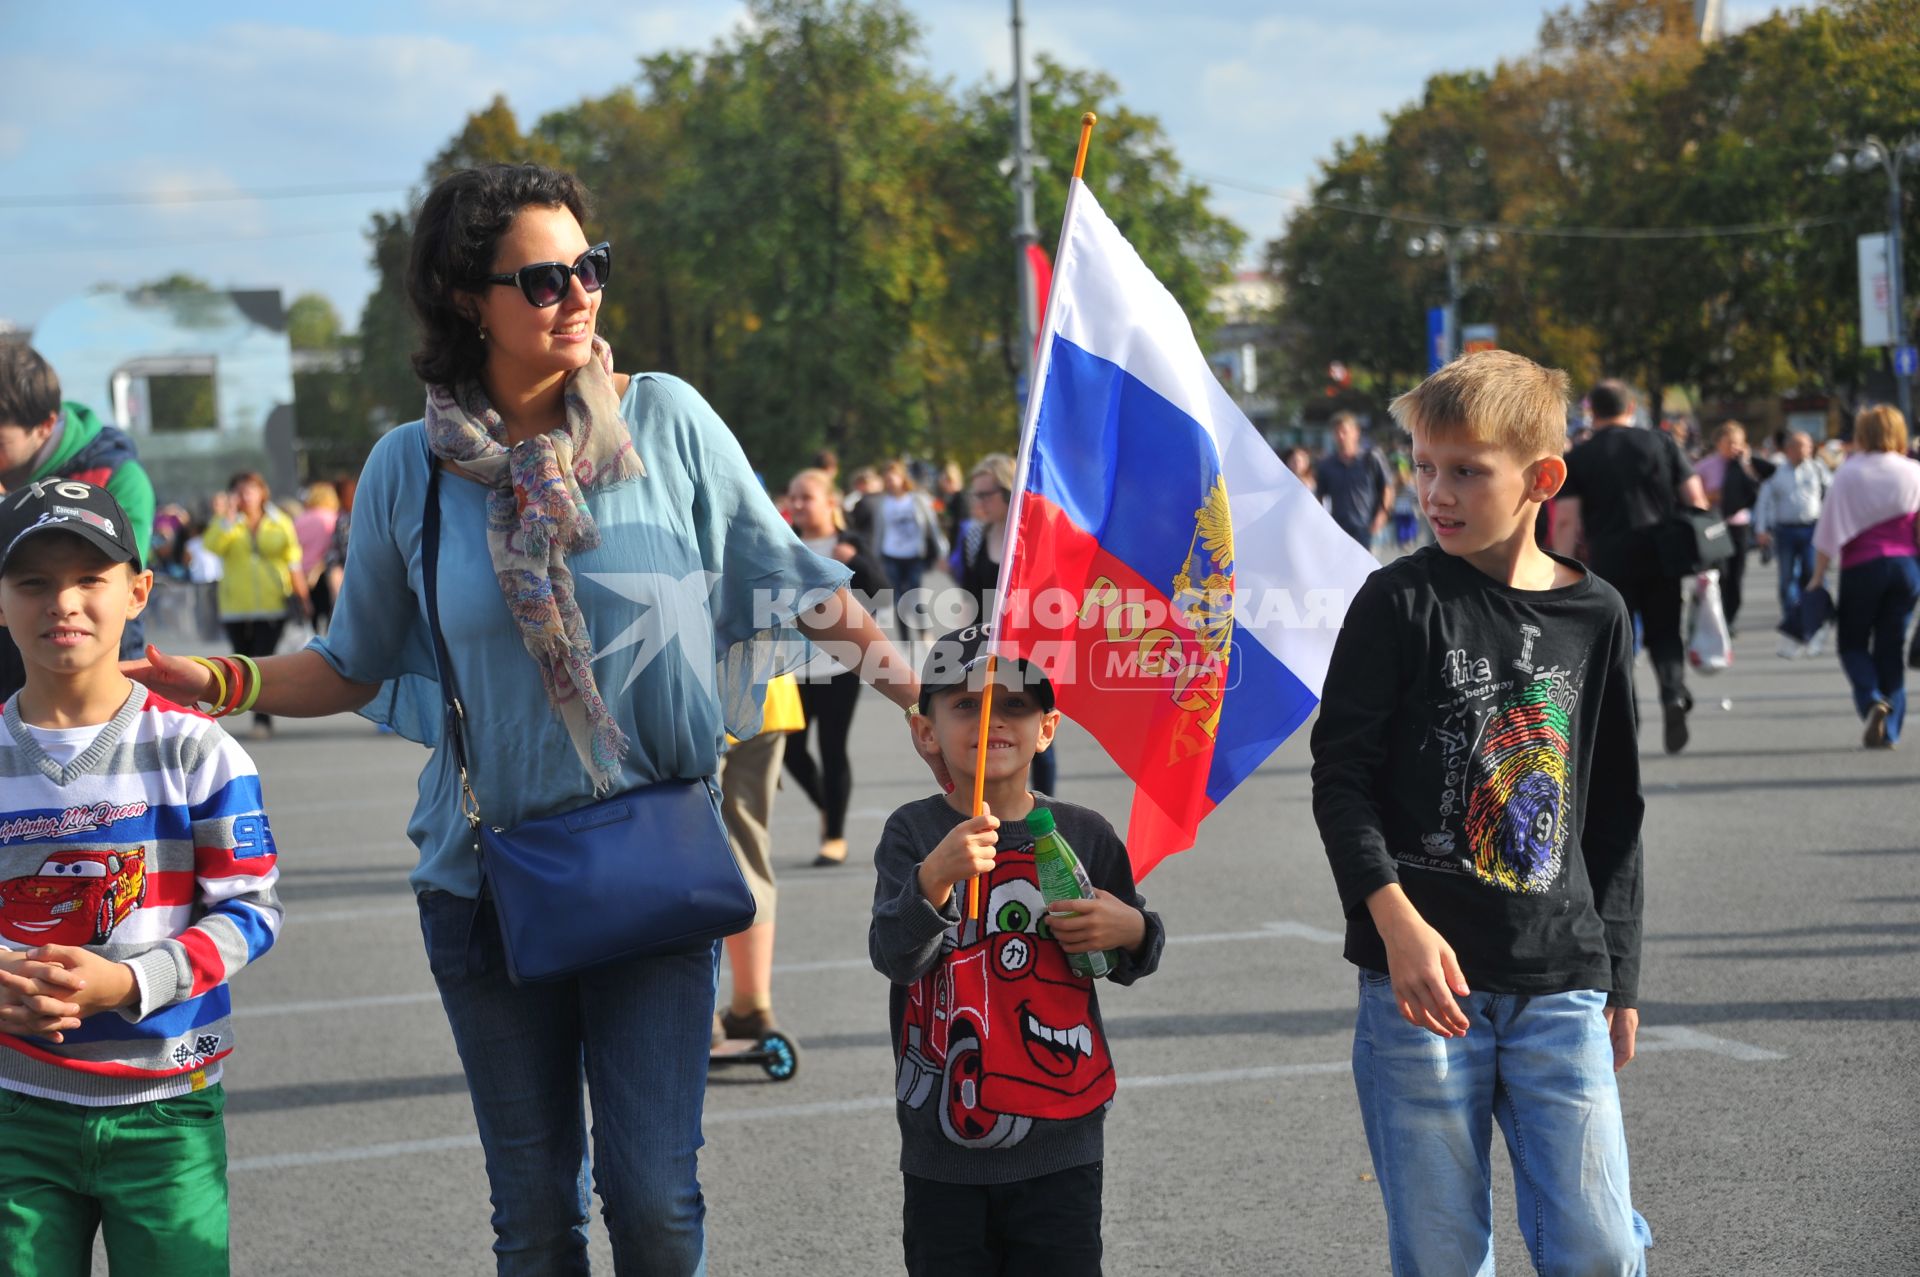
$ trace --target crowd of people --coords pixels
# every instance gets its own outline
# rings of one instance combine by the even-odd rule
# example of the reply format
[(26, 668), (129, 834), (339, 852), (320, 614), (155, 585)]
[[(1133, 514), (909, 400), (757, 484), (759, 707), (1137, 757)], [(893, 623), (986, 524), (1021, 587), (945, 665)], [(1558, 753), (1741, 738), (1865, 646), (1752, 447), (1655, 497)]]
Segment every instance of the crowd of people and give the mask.
[[(83, 1272), (99, 1229), (114, 1265), (157, 1275), (225, 1273), (228, 1248), (221, 1072), (232, 1045), (226, 980), (270, 949), (282, 919), (275, 846), (254, 765), (218, 721), (358, 713), (429, 749), (409, 825), (422, 944), (463, 1069), (486, 1164), (500, 1273), (585, 1273), (590, 1184), (599, 1194), (618, 1272), (687, 1275), (707, 1264), (697, 1156), (710, 1051), (771, 1026), (773, 780), (781, 766), (820, 812), (819, 865), (848, 862), (849, 730), (865, 683), (899, 708), (934, 791), (895, 810), (879, 840), (868, 949), (891, 985), (908, 1272), (1098, 1274), (1104, 1119), (1116, 1085), (1090, 973), (1125, 986), (1158, 968), (1167, 932), (1135, 888), (1124, 843), (1100, 814), (1060, 799), (1045, 771), (1061, 719), (1045, 674), (1007, 662), (986, 711), (983, 616), (1007, 555), (1017, 467), (1004, 453), (926, 471), (895, 458), (840, 485), (827, 453), (771, 495), (697, 389), (663, 373), (621, 373), (595, 325), (614, 253), (587, 238), (588, 193), (569, 173), (500, 164), (443, 176), (417, 210), (406, 288), (421, 327), (422, 417), (383, 436), (355, 482), (311, 486), (296, 509), (243, 472), (196, 518), (131, 481), (132, 443), (62, 397), (51, 369), (13, 347), (0, 367), (0, 606), (19, 673), (4, 695), (0, 873), (164, 871), (192, 884), (41, 926), (1, 910), (0, 1065), (0, 1270)], [(1568, 448), (1566, 376), (1498, 350), (1457, 360), (1391, 406), (1408, 439), (1389, 453), (1368, 447), (1358, 418), (1336, 418), (1330, 452), (1286, 461), (1360, 544), (1406, 550), (1358, 591), (1332, 657), (1313, 739), (1313, 809), (1340, 895), (1360, 990), (1353, 1063), (1396, 1273), (1490, 1267), (1486, 1142), (1497, 1119), (1513, 1147), (1534, 1260), (1544, 1271), (1643, 1273), (1650, 1230), (1632, 1203), (1615, 1073), (1635, 1056), (1642, 882), (1633, 666), (1638, 643), (1654, 664), (1669, 752), (1687, 744), (1682, 584), (1699, 572), (1690, 510), (1779, 557), (1782, 605), (1804, 613), (1837, 572), (1837, 649), (1871, 748), (1896, 744), (1905, 714), (1902, 647), (1920, 585), (1920, 474), (1899, 412), (1873, 406), (1852, 421), (1846, 460), (1830, 473), (1808, 437), (1789, 435), (1757, 457), (1731, 422), (1698, 460), (1638, 418), (1631, 388), (1603, 381), (1585, 397), (1591, 422)], [(580, 856), (595, 854), (605, 806), (654, 813), (689, 856), (724, 819), (719, 855), (739, 857), (762, 916), (718, 939), (645, 936), (537, 984), (512, 978), (537, 936), (508, 932), (488, 873), (507, 835), (565, 813)], [(933, 1102), (931, 1003), (988, 936), (987, 982), (1022, 984), (1025, 1045), (1080, 1081), (987, 1111), (970, 1083)], [(132, 638), (157, 574), (214, 585), (230, 655), (184, 656)], [(1041, 903), (1038, 862), (1058, 835), (1082, 852), (1090, 886), (1071, 909)], [(910, 599), (939, 567), (969, 606), (952, 626)], [(640, 577), (711, 582), (696, 601), (603, 586)], [(622, 900), (575, 899), (567, 925), (586, 935)], [(70, 1155), (105, 1122), (118, 1132), (100, 1170)], [(95, 812), (84, 851), (64, 848), (57, 812)], [(674, 660), (641, 639), (664, 611), (678, 628)], [(942, 1025), (948, 1074), (982, 1047)], [(1455, 802), (1464, 766), (1508, 780)], [(736, 998), (715, 1015), (721, 952), (732, 956)], [(290, 614), (317, 623), (299, 650), (281, 651)], [(781, 705), (780, 678), (798, 672), (801, 721)], [(1721, 568), (1730, 616), (1740, 612), (1740, 569)], [(986, 917), (961, 909), (973, 879), (985, 880)], [(1493, 751), (1475, 759), (1431, 745), (1445, 738)], [(889, 597), (893, 633), (865, 606)]]
[[(1783, 660), (1820, 656), (1834, 643), (1870, 748), (1895, 746), (1904, 718), (1904, 677), (1896, 657), (1905, 641), (1905, 665), (1920, 670), (1920, 627), (1907, 639), (1919, 591), (1909, 589), (1906, 572), (1912, 561), (1906, 465), (1920, 452), (1896, 409), (1872, 404), (1819, 442), (1804, 429), (1775, 430), (1756, 452), (1743, 423), (1728, 418), (1702, 437), (1685, 416), (1643, 413), (1630, 386), (1611, 378), (1594, 385), (1567, 434), (1568, 484), (1539, 508), (1537, 529), (1542, 544), (1589, 563), (1626, 597), (1659, 687), (1665, 745), (1671, 753), (1685, 748), (1693, 699), (1687, 688), (1690, 628), (1717, 615), (1726, 625), (1726, 642), (1738, 635), (1750, 558), (1773, 567), (1782, 625), (1775, 651)], [(1386, 561), (1415, 548), (1431, 534), (1418, 520), (1418, 483), (1404, 430), (1381, 444), (1369, 443), (1356, 415), (1340, 411), (1327, 421), (1333, 445), (1321, 457), (1298, 445), (1283, 452), (1288, 465), (1350, 536)], [(1719, 517), (1730, 551), (1703, 573), (1664, 556), (1676, 511), (1699, 509)], [(1822, 591), (1832, 565), (1866, 569), (1852, 575), (1852, 601), (1823, 592), (1803, 627), (1809, 591)], [(1696, 605), (1708, 591), (1718, 600), (1711, 614)], [(1820, 550), (1821, 527), (1841, 539)]]

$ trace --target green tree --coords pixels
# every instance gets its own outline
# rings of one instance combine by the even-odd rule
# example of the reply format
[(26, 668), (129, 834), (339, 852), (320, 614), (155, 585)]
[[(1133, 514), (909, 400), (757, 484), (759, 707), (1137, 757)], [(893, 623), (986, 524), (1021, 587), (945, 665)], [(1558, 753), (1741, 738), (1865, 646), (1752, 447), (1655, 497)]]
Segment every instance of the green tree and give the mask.
[(210, 295), (216, 291), (211, 283), (201, 278), (185, 272), (176, 272), (157, 280), (139, 286), (135, 291), (173, 295)]
[[(597, 195), (589, 236), (615, 244), (614, 282), (603, 295), (599, 325), (623, 369), (657, 369), (683, 376), (711, 400), (759, 466), (776, 481), (823, 444), (856, 461), (902, 452), (967, 459), (1014, 442), (1012, 193), (997, 169), (1012, 135), (1004, 94), (984, 87), (960, 95), (920, 70), (920, 29), (897, 0), (752, 0), (749, 24), (707, 50), (645, 58), (636, 82), (548, 115), (523, 133), (502, 100), (473, 117), (427, 169), (427, 182), (456, 166), (494, 160), (536, 159), (574, 170)], [(1057, 158), (1039, 192), (1044, 239), (1060, 221), (1067, 167), (1081, 111), (1102, 114), (1088, 173), (1107, 210), (1203, 328), (1207, 289), (1227, 276), (1241, 233), (1206, 208), (1206, 189), (1185, 179), (1158, 122), (1127, 110), (1110, 79), (1044, 62), (1034, 94), (1036, 136)], [(406, 363), (413, 336), (402, 298), (410, 224), (398, 214), (376, 217), (371, 238), (382, 283), (361, 319), (365, 374), (375, 397), (398, 421), (417, 414), (421, 393)]]
[[(1268, 253), (1288, 292), (1283, 315), (1289, 348), (1304, 370), (1338, 357), (1367, 371), (1382, 395), (1416, 376), (1417, 315), (1435, 296), (1429, 258), (1423, 283), (1395, 243), (1404, 234), (1336, 206), (1367, 205), (1406, 215), (1509, 224), (1519, 231), (1468, 263), (1466, 317), (1497, 321), (1504, 345), (1570, 369), (1580, 381), (1619, 372), (1654, 390), (1681, 384), (1709, 397), (1851, 387), (1878, 358), (1858, 351), (1853, 281), (1853, 235), (1879, 225), (1880, 174), (1835, 179), (1821, 170), (1836, 142), (1920, 131), (1920, 42), (1913, 41), (1914, 0), (1859, 0), (1782, 14), (1704, 47), (1691, 34), (1691, 5), (1674, 0), (1594, 0), (1549, 16), (1533, 55), (1482, 74), (1434, 77), (1422, 99), (1390, 117), (1383, 134), (1340, 145), (1313, 188), (1317, 205), (1298, 211)], [(1677, 237), (1672, 228), (1798, 222), (1799, 229)], [(1604, 238), (1579, 231), (1594, 226), (1630, 234)]]
[(429, 162), (422, 184), (405, 211), (375, 214), (368, 232), (371, 262), (380, 280), (363, 307), (359, 331), (360, 365), (368, 400), (377, 418), (389, 425), (420, 417), (425, 395), (412, 370), (411, 358), (418, 346), (419, 330), (406, 296), (406, 270), (411, 248), (413, 207), (437, 179), (463, 168), (498, 162), (556, 162), (557, 155), (541, 140), (524, 135), (506, 99), (496, 96), (488, 107), (472, 115), (447, 145)]
[[(1246, 238), (1243, 231), (1207, 206), (1208, 188), (1186, 176), (1159, 120), (1126, 107), (1118, 83), (1103, 73), (1076, 70), (1041, 54), (1030, 90), (1031, 123), (1036, 149), (1047, 163), (1036, 175), (1036, 220), (1042, 246), (1051, 256), (1064, 215), (1069, 176), (1084, 112), (1098, 115), (1084, 178), (1104, 209), (1179, 303), (1203, 340), (1214, 322), (1206, 306), (1212, 289), (1228, 279)], [(1015, 221), (1016, 194), (999, 175), (999, 165), (1012, 149), (1011, 95), (998, 84), (977, 87), (966, 98), (960, 127), (944, 135), (941, 152), (929, 157), (934, 194), (944, 214), (936, 239), (950, 286), (938, 319), (947, 336), (940, 353), (947, 365), (940, 384), (944, 450), (967, 457), (1014, 448), (1019, 426), (1013, 389), (1018, 331), (1014, 250), (1008, 234)]]
[(287, 330), (291, 348), (300, 351), (328, 351), (339, 346), (343, 336), (341, 320), (331, 301), (321, 294), (307, 293), (296, 298), (287, 308)]

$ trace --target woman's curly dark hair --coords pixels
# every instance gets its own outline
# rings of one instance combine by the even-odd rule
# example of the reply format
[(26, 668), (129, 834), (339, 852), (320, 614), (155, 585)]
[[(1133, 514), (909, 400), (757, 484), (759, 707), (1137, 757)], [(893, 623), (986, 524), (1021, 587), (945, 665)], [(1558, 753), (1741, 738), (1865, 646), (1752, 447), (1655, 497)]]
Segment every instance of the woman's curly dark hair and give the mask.
[(584, 226), (589, 213), (589, 196), (583, 184), (571, 174), (528, 163), (491, 165), (454, 172), (434, 185), (416, 214), (407, 279), (407, 295), (422, 327), (422, 344), (411, 360), (416, 374), (429, 385), (451, 386), (476, 380), (486, 361), (486, 350), (475, 322), (459, 308), (459, 293), (477, 293), (492, 266), (499, 240), (520, 210), (533, 206), (568, 209)]

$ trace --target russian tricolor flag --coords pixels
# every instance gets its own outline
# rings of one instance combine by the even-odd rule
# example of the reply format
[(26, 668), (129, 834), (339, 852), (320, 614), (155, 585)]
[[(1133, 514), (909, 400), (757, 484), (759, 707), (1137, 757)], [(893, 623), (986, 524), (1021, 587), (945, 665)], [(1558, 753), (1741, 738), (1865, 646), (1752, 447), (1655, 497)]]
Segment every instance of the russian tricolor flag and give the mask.
[(1016, 530), (1000, 578), (996, 651), (1038, 664), (1053, 682), (1059, 708), (1091, 733), (1137, 786), (1127, 839), (1136, 877), (1194, 842), (1199, 823), (1313, 711), (1348, 601), (1375, 563), (1328, 515), (1246, 419), (1211, 371), (1180, 308), (1077, 179), (1072, 182), (1022, 443), (1010, 525)]

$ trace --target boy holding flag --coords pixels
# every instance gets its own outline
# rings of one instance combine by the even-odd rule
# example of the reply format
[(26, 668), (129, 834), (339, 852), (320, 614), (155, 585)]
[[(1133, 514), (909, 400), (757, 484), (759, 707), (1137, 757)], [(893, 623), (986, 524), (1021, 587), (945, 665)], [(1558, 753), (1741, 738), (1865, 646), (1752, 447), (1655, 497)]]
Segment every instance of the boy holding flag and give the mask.
[[(985, 702), (987, 629), (976, 625), (941, 638), (928, 653), (912, 732), (922, 754), (943, 759), (956, 783), (951, 791), (909, 803), (891, 815), (874, 855), (878, 872), (869, 941), (873, 965), (893, 982), (890, 1003), (905, 1186), (904, 1243), (909, 1274), (963, 1275), (1045, 1271), (1052, 1277), (1098, 1277), (1104, 1122), (1117, 1083), (1092, 982), (1070, 970), (1067, 954), (1108, 953), (1113, 981), (1126, 986), (1158, 968), (1165, 930), (1135, 889), (1126, 847), (1099, 813), (1029, 791), (1032, 758), (1050, 743), (1059, 719), (1050, 682), (1027, 661), (1000, 661), (988, 709)], [(1097, 893), (1070, 912), (1049, 912), (1041, 894), (1027, 816), (1042, 809), (1082, 860)], [(983, 812), (970, 816), (979, 736), (987, 735)], [(964, 916), (966, 884), (977, 876), (982, 884), (980, 917)]]

